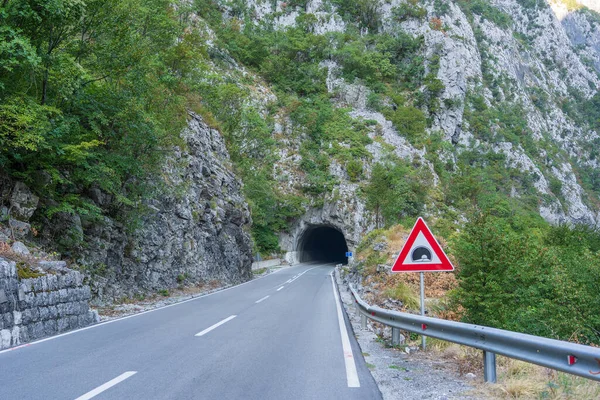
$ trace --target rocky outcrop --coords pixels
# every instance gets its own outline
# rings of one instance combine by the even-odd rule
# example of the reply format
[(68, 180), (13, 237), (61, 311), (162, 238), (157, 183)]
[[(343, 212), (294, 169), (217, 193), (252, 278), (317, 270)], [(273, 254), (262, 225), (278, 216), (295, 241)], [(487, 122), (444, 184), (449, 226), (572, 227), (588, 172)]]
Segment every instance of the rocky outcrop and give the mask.
[[(534, 181), (535, 195), (544, 200), (539, 202), (539, 213), (551, 223), (583, 223), (594, 224), (598, 223), (597, 194), (582, 185), (584, 171), (600, 167), (594, 155), (598, 134), (573, 116), (565, 105), (590, 99), (600, 87), (600, 19), (597, 2), (584, 0), (572, 2), (553, 0), (526, 3), (514, 0), (486, 0), (490, 14), (505, 16), (509, 22), (503, 26), (479, 11), (468, 11), (456, 1), (419, 1), (414, 7), (423, 7), (424, 17), (399, 20), (393, 12), (397, 7), (408, 4), (405, 0), (377, 1), (382, 32), (394, 35), (401, 31), (424, 40), (423, 55), (427, 71), (432, 69), (432, 60), (437, 60), (437, 77), (444, 87), (439, 97), (439, 109), (430, 115), (429, 134), (441, 133), (445, 141), (452, 143), (452, 150), (442, 150), (438, 156), (444, 160), (454, 160), (462, 152), (475, 150), (481, 154), (500, 153), (506, 160), (506, 168), (517, 170)], [(425, 151), (413, 148), (382, 114), (369, 110), (365, 102), (370, 91), (359, 82), (345, 82), (335, 61), (327, 60), (320, 65), (327, 70), (327, 87), (338, 106), (350, 108), (352, 117), (377, 121), (381, 128), (382, 140), (394, 147), (395, 154), (404, 159), (418, 159), (426, 166)], [(479, 137), (464, 116), (473, 95), (482, 95), (488, 108), (496, 110), (509, 104), (523, 110), (526, 121), (528, 135), (535, 147), (526, 149), (524, 142), (511, 142), (495, 133), (500, 130), (495, 121), (490, 121), (492, 138)], [(328, 1), (312, 0), (303, 7), (285, 6), (285, 2), (272, 3), (251, 14), (256, 20), (267, 21), (270, 13), (275, 19), (274, 27), (280, 29), (295, 25), (297, 16), (303, 11), (317, 16), (313, 31), (319, 33), (345, 30), (343, 22), (331, 30), (330, 21), (342, 20), (335, 5)], [(293, 172), (297, 145), (288, 141), (285, 134), (278, 170), (297, 186), (303, 179)], [(380, 159), (380, 143), (376, 142), (368, 146), (375, 163)], [(325, 199), (326, 208), (333, 203), (339, 209), (348, 211), (343, 202)], [(348, 189), (352, 186), (343, 175), (339, 174), (341, 188)], [(258, 0), (247, 3), (250, 10), (266, 3)], [(370, 218), (366, 215), (353, 218), (368, 226)], [(289, 124), (284, 120), (280, 125), (285, 133)], [(513, 191), (515, 197), (532, 194)], [(284, 234), (284, 248), (289, 240)], [(432, 171), (433, 179), (437, 185), (436, 174)], [(306, 221), (314, 218), (307, 214)]]
[(26, 279), (19, 277), (17, 263), (0, 257), (0, 350), (27, 342), (74, 329), (84, 327), (99, 321), (98, 314), (90, 310), (88, 302), (91, 297), (90, 287), (83, 284), (83, 277), (80, 272), (67, 269), (64, 262), (51, 262), (41, 263), (40, 268), (46, 270), (45, 274), (35, 272), (38, 276)]
[(228, 153), (219, 132), (205, 124), (200, 116), (190, 112), (190, 124), (181, 135), (186, 145), (175, 149), (164, 166), (162, 175), (156, 177), (155, 187), (161, 194), (147, 204), (147, 211), (139, 223), (139, 228), (130, 233), (126, 226), (106, 217), (102, 224), (81, 222), (86, 245), (77, 261), (90, 271), (92, 289), (97, 302), (173, 287), (185, 282), (190, 283), (217, 279), (223, 283), (236, 283), (251, 279), (251, 242), (247, 229), (251, 221), (249, 211), (241, 190), (241, 184), (232, 171)]

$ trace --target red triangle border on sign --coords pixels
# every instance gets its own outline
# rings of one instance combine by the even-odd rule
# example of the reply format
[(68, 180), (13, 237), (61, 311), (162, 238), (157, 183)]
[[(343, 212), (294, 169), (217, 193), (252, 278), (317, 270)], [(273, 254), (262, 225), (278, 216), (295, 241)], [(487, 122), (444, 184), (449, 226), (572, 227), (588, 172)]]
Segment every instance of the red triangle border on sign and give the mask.
[[(419, 217), (410, 233), (408, 238), (401, 250), (390, 272), (442, 272), (453, 271), (454, 267), (426, 224), (423, 218)], [(407, 257), (419, 233), (423, 233), (423, 235), (439, 259), (441, 263), (429, 264), (403, 264), (403, 262)]]

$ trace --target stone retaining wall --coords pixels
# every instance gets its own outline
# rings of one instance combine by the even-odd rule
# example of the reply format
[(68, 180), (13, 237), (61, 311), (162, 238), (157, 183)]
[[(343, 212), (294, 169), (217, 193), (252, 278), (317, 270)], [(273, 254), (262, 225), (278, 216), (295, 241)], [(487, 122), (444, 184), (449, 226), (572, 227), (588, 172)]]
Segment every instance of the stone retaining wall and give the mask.
[(252, 266), (252, 271), (257, 270), (263, 268), (268, 268), (272, 267), (279, 266), (283, 263), (281, 259), (272, 259), (270, 260), (258, 261), (253, 263)]
[(26, 279), (19, 279), (15, 262), (0, 257), (0, 350), (38, 339), (70, 330), (84, 327), (99, 321), (97, 313), (90, 310), (88, 302), (91, 297), (90, 287), (83, 284), (83, 276), (77, 271), (70, 270), (61, 266), (57, 271), (51, 271), (47, 274), (36, 278)]

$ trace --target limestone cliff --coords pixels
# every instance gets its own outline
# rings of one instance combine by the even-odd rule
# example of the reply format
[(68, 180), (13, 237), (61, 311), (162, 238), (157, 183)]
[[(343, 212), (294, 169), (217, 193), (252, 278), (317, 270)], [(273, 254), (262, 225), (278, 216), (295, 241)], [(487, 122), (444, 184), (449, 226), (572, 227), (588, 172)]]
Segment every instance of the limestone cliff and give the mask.
[[(242, 193), (242, 184), (234, 174), (224, 142), (219, 132), (211, 128), (196, 113), (190, 113), (189, 125), (181, 134), (181, 145), (169, 150), (160, 175), (152, 177), (153, 195), (142, 208), (144, 211), (137, 221), (120, 222), (115, 218), (106, 216), (100, 221), (75, 214), (59, 213), (50, 220), (40, 213), (34, 214), (40, 201), (23, 183), (4, 179), (2, 186), (3, 203), (8, 204), (0, 210), (6, 225), (0, 224), (0, 242), (14, 242), (12, 251), (28, 255), (30, 251), (19, 240), (52, 248), (59, 244), (70, 260), (70, 267), (79, 269), (92, 289), (93, 302), (102, 303), (140, 294), (151, 293), (185, 284), (214, 281), (224, 284), (238, 283), (251, 278), (252, 248), (248, 228), (251, 222), (248, 206)], [(108, 210), (112, 205), (110, 196), (98, 190), (92, 190), (85, 195), (99, 208)], [(36, 216), (39, 232), (32, 228), (29, 219)], [(46, 253), (31, 249), (41, 258), (48, 257)]]
[[(520, 175), (507, 190), (514, 199), (532, 195), (537, 198), (537, 211), (550, 223), (597, 223), (599, 193), (595, 178), (599, 167), (596, 158), (598, 133), (581, 112), (573, 111), (581, 104), (597, 96), (600, 85), (600, 17), (597, 2), (486, 0), (474, 2), (442, 0), (404, 1), (359, 1), (354, 9), (344, 2), (320, 0), (290, 2), (251, 0), (236, 8), (231, 2), (220, 2), (224, 21), (238, 20), (258, 26), (266, 25), (283, 32), (290, 27), (304, 27), (316, 35), (323, 35), (333, 44), (328, 57), (318, 65), (327, 73), (327, 90), (337, 107), (350, 110), (349, 115), (356, 120), (374, 121), (368, 134), (373, 141), (366, 146), (371, 155), (362, 159), (367, 177), (370, 167), (390, 151), (400, 157), (424, 165), (431, 171), (433, 185), (440, 183), (433, 161), (441, 160), (452, 172), (462, 154), (472, 153), (481, 158), (500, 156), (506, 167)], [(336, 53), (340, 45), (335, 34), (359, 31), (361, 36), (387, 34), (394, 37), (404, 32), (424, 42), (419, 56), (424, 59), (425, 73), (442, 82), (435, 107), (425, 103), (418, 107), (428, 116), (427, 136), (441, 135), (444, 144), (434, 150), (407, 140), (406, 134), (368, 102), (374, 86), (363, 79), (344, 77), (344, 59)], [(346, 166), (332, 159), (329, 172), (340, 184), (324, 196), (324, 204), (309, 206), (306, 214), (281, 235), (281, 246), (290, 252), (289, 260), (294, 260), (294, 247), (306, 224), (324, 223), (342, 230), (351, 243), (374, 226), (372, 214), (366, 209), (359, 189), (361, 184), (350, 180)], [(275, 169), (281, 187), (292, 193), (309, 184), (310, 175), (298, 172), (303, 143), (307, 140), (306, 127), (293, 122), (287, 112), (279, 112), (273, 132), (281, 144)], [(515, 135), (506, 134), (506, 117), (514, 113), (524, 116), (524, 124)], [(476, 117), (489, 111), (484, 130)], [(419, 90), (422, 96), (428, 97), (428, 87), (425, 82)]]
[(241, 190), (241, 184), (232, 171), (228, 153), (219, 132), (205, 124), (199, 115), (190, 112), (189, 127), (181, 134), (185, 144), (174, 151), (165, 164), (162, 175), (155, 178), (161, 186), (162, 195), (148, 203), (148, 211), (139, 223), (139, 228), (128, 234), (126, 227), (108, 218), (101, 224), (90, 224), (83, 227), (87, 244), (77, 261), (93, 272), (92, 287), (94, 295), (101, 299), (111, 299), (146, 291), (155, 291), (176, 286), (181, 283), (187, 283), (216, 280), (226, 283), (238, 283), (251, 278), (251, 244), (249, 235), (246, 230), (251, 221), (249, 211)]

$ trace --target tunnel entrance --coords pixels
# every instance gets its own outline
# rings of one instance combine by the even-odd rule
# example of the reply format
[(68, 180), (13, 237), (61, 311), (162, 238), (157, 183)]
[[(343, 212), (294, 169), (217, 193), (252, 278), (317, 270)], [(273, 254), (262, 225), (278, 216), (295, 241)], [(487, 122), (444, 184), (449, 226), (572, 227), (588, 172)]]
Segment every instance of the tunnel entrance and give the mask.
[(348, 260), (345, 253), (348, 252), (348, 247), (344, 236), (340, 231), (335, 228), (327, 226), (314, 226), (308, 228), (301, 237), (298, 244), (299, 260), (301, 262), (317, 261), (320, 262), (342, 263), (346, 264)]

